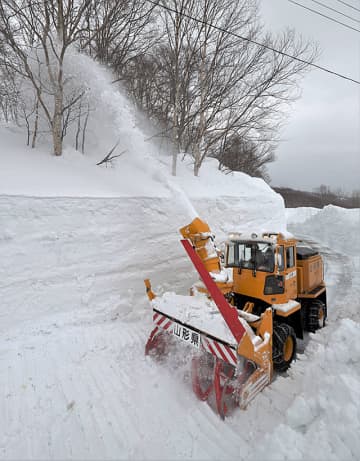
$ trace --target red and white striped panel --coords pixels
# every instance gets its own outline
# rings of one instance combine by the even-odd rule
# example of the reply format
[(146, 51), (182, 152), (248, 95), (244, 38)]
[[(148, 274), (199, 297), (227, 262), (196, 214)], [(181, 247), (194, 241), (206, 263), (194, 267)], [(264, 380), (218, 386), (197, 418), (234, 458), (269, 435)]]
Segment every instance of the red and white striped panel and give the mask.
[(236, 366), (237, 360), (236, 353), (234, 349), (228, 346), (209, 338), (202, 335), (202, 344), (204, 349), (220, 359), (221, 359), (230, 364)]
[(169, 318), (165, 316), (154, 311), (153, 312), (153, 322), (160, 328), (166, 331), (167, 330), (173, 325), (173, 321), (169, 320)]

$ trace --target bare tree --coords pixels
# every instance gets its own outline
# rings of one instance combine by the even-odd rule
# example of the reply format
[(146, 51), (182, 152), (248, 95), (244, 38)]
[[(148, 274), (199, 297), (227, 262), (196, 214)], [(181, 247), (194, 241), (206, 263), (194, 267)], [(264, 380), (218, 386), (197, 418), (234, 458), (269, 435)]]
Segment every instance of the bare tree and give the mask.
[(96, 164), (97, 166), (104, 165), (105, 163), (106, 167), (108, 164), (112, 165), (114, 160), (117, 158), (121, 157), (122, 155), (126, 153), (126, 150), (123, 151), (118, 154), (115, 153), (116, 150), (119, 144), (119, 142), (117, 142), (106, 155), (103, 159)]
[[(0, 66), (0, 109), (2, 113), (3, 118), (7, 123), (11, 120), (18, 124), (19, 95), (18, 82), (17, 75), (9, 67), (5, 66)], [(3, 56), (5, 53), (5, 48), (0, 44), (0, 56)]]
[(174, 149), (172, 159), (172, 175), (176, 175), (177, 157), (179, 152), (185, 149), (186, 142), (184, 141), (185, 130), (191, 110), (190, 108), (193, 98), (193, 94), (191, 90), (191, 83), (193, 79), (194, 61), (198, 47), (196, 32), (196, 24), (183, 14), (195, 10), (197, 1), (195, 0), (172, 0), (163, 3), (163, 5), (172, 7), (173, 12), (160, 8), (158, 11), (159, 17), (162, 21), (165, 32), (165, 36), (160, 48), (158, 49), (161, 62), (160, 66), (162, 71), (160, 74), (162, 81), (167, 87), (166, 89), (163, 85), (161, 98), (167, 97), (167, 101), (163, 105), (168, 112), (167, 118), (170, 117), (169, 122), (172, 129), (172, 138), (174, 145)]
[[(34, 89), (38, 103), (41, 107), (50, 126), (53, 142), (53, 150), (55, 155), (62, 155), (63, 125), (63, 116), (69, 107), (64, 102), (64, 86), (66, 82), (64, 74), (64, 62), (67, 51), (79, 38), (83, 32), (80, 26), (82, 19), (90, 5), (90, 0), (48, 0), (44, 1), (10, 0), (1, 0), (0, 5), (0, 36), (8, 51), (1, 55), (2, 64), (30, 81)], [(72, 104), (76, 103), (81, 96), (80, 94), (72, 100)]]
[(215, 153), (219, 163), (219, 169), (226, 172), (239, 171), (243, 172), (251, 176), (263, 178), (264, 180), (268, 181), (269, 177), (264, 166), (275, 160), (274, 159), (273, 147), (268, 144), (259, 144), (252, 141), (245, 141), (238, 135), (232, 135), (224, 144), (220, 150)]
[(137, 56), (144, 54), (153, 44), (153, 30), (151, 26), (153, 5), (142, 0), (92, 0), (91, 5), (84, 19), (83, 29), (88, 31), (88, 34), (83, 34), (81, 42), (81, 47), (87, 49), (93, 58), (104, 64), (111, 65), (113, 70), (120, 80), (123, 76), (123, 69), (129, 62)]
[[(294, 32), (289, 30), (274, 38), (269, 34), (265, 34), (261, 28), (258, 13), (258, 2), (254, 0), (243, 0), (235, 2), (231, 0), (172, 0), (161, 3), (165, 8), (158, 7), (157, 12), (165, 30), (165, 37), (153, 53), (152, 66), (156, 63), (152, 76), (139, 74), (134, 79), (138, 88), (143, 88), (142, 99), (152, 106), (147, 109), (152, 114), (159, 114), (166, 133), (171, 133), (175, 148), (171, 173), (176, 174), (176, 157), (179, 152), (190, 152), (194, 159), (194, 174), (198, 175), (203, 160), (221, 148), (230, 136), (239, 135), (245, 143), (251, 141), (264, 145), (259, 151), (271, 150), (276, 140), (278, 129), (283, 119), (284, 109), (298, 96), (297, 83), (309, 65), (305, 61), (312, 62), (318, 53), (311, 43), (297, 39)], [(156, 98), (143, 96), (148, 82), (152, 82), (149, 91), (156, 94)], [(261, 42), (266, 46), (257, 46), (253, 41)], [(295, 60), (285, 55), (293, 55), (301, 60)], [(274, 52), (272, 48), (279, 50), (281, 54)]]
[[(293, 31), (286, 31), (281, 37), (273, 39), (268, 35), (263, 36), (259, 23), (256, 2), (240, 2), (209, 0), (203, 0), (203, 21), (201, 25), (202, 33), (200, 34), (201, 46), (199, 81), (201, 92), (194, 153), (194, 172), (196, 176), (204, 158), (222, 145), (222, 139), (230, 133), (241, 135), (243, 141), (255, 141), (262, 144), (266, 142), (273, 145), (284, 107), (296, 97), (296, 82), (308, 65), (271, 51), (269, 48), (274, 48), (286, 53), (311, 61), (315, 58), (316, 52), (309, 43), (297, 42)], [(239, 37), (240, 35), (266, 44), (268, 48), (260, 47)], [(218, 29), (210, 28), (209, 23), (216, 25)]]

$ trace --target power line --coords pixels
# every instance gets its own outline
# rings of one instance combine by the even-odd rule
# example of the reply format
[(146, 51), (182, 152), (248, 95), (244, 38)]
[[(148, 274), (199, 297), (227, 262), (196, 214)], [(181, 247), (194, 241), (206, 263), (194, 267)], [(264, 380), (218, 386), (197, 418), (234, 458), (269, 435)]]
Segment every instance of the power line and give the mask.
[(327, 5), (317, 0), (311, 0), (312, 2), (317, 4), (334, 12), (347, 18), (360, 24), (360, 21), (342, 12)]
[(360, 33), (360, 30), (346, 24), (317, 11), (293, 0), (288, 0), (289, 2), (301, 7), (312, 12), (328, 19), (343, 26)]
[(302, 59), (291, 55), (282, 51), (276, 49), (267, 45), (256, 41), (247, 37), (242, 36), (234, 32), (225, 29), (215, 25), (194, 17), (190, 15), (172, 8), (159, 3), (159, 0), (157, 2), (153, 0), (146, 0), (147, 2), (160, 7), (168, 11), (175, 13), (199, 23), (228, 34), (234, 36), (243, 40), (274, 52), (283, 56), (287, 57), (325, 72), (338, 77), (352, 82), (360, 85), (360, 81), (356, 80), (352, 78), (318, 65)]
[(360, 9), (357, 8), (353, 6), (352, 5), (345, 2), (341, 0), (336, 0), (340, 3), (344, 4), (344, 5), (357, 11), (360, 12)]

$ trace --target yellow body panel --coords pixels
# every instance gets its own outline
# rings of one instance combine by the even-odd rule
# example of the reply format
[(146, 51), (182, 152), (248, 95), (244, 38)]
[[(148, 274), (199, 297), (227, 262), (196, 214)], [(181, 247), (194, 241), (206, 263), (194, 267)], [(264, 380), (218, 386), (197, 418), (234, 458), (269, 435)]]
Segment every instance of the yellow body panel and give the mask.
[(320, 255), (316, 255), (307, 259), (298, 261), (297, 266), (299, 285), (299, 290), (298, 290), (300, 294), (305, 294), (310, 292), (319, 286), (323, 281), (323, 264), (322, 259)]
[(253, 326), (256, 330), (256, 335), (263, 340), (259, 345), (255, 346), (252, 341), (251, 334), (245, 333), (238, 346), (237, 352), (239, 356), (244, 357), (257, 365), (256, 370), (252, 373), (244, 384), (241, 391), (239, 402), (240, 408), (245, 409), (248, 404), (255, 396), (259, 391), (271, 382), (273, 373), (272, 352), (272, 344), (273, 326), (272, 311), (269, 307), (261, 316), (260, 320), (256, 322)]
[(266, 276), (271, 275), (271, 273), (257, 271), (255, 276), (253, 275), (253, 271), (249, 269), (241, 269), (241, 272), (234, 268), (233, 279), (233, 289), (234, 293), (240, 294), (249, 297), (259, 299), (264, 301), (270, 305), (275, 303), (280, 304), (287, 302), (287, 298), (285, 294), (265, 295), (264, 292), (265, 280)]

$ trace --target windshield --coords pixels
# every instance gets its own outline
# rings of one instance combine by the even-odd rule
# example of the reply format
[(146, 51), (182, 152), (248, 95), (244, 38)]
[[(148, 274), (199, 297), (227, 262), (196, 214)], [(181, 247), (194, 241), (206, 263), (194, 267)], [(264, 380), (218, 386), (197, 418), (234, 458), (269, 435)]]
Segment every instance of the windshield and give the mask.
[(229, 242), (227, 252), (227, 266), (232, 267), (239, 267), (247, 269), (255, 269), (261, 271), (270, 272), (274, 272), (274, 251), (271, 244), (258, 242)]

